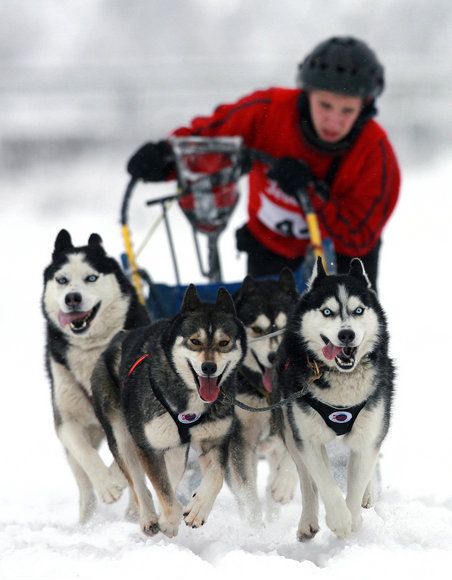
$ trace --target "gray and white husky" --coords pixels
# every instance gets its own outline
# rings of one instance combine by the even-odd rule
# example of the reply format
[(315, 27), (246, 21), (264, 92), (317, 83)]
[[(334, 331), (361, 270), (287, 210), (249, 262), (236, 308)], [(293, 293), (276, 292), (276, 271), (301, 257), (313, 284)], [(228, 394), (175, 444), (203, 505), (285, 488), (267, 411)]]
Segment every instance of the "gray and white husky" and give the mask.
[[(281, 413), (277, 413), (286, 444), (298, 468), (301, 483), (303, 508), (298, 530), (298, 540), (303, 541), (311, 538), (318, 532), (318, 492), (325, 506), (327, 526), (341, 539), (362, 527), (361, 507), (368, 507), (371, 495), (370, 483), (381, 445), (389, 428), (394, 377), (394, 365), (388, 354), (388, 334), (385, 314), (370, 284), (361, 261), (353, 258), (348, 275), (327, 275), (319, 258), (310, 281), (309, 289), (302, 297), (292, 316), (280, 347), (275, 365), (275, 389), (278, 398), (284, 399), (304, 387), (305, 394), (287, 405)], [(340, 435), (350, 450), (348, 468), (346, 500), (332, 474), (325, 445)]]
[(44, 270), (44, 289), (42, 299), (42, 309), (46, 322), (46, 365), (51, 384), (51, 392), (56, 432), (65, 449), (68, 461), (76, 480), (79, 490), (79, 520), (85, 523), (93, 514), (96, 504), (96, 492), (101, 501), (109, 503), (118, 499), (126, 482), (116, 464), (108, 468), (99, 455), (97, 450), (104, 436), (103, 430), (95, 415), (92, 404), (90, 379), (96, 360), (116, 333), (123, 328), (134, 328), (149, 322), (147, 311), (138, 301), (135, 291), (115, 260), (107, 256), (99, 234), (91, 234), (87, 246), (74, 247), (69, 233), (63, 228), (56, 237), (51, 264)]
[[(233, 424), (234, 412), (231, 400), (235, 395), (236, 373), (246, 353), (246, 335), (243, 325), (237, 317), (231, 295), (223, 288), (218, 289), (216, 304), (200, 302), (195, 286), (190, 285), (186, 291), (180, 313), (170, 320), (164, 319), (144, 328), (118, 334), (98, 361), (92, 377), (93, 399), (96, 413), (106, 432), (110, 449), (130, 484), (138, 506), (141, 529), (150, 536), (160, 531), (169, 537), (175, 537), (183, 517), (187, 526), (195, 528), (205, 523), (223, 483), (228, 451), (228, 438)], [(202, 474), (201, 483), (186, 507), (182, 507), (176, 496), (176, 490), (185, 470), (190, 444), (197, 452)], [(161, 509), (158, 516), (145, 480), (147, 475), (158, 497)]]
[[(293, 273), (285, 267), (281, 272), (278, 280), (256, 280), (249, 276), (245, 278), (239, 291), (233, 296), (238, 316), (244, 324), (248, 339), (247, 355), (238, 373), (237, 382), (237, 399), (244, 404), (256, 408), (268, 407), (271, 403), (272, 385), (272, 368), (282, 336), (274, 333), (285, 328), (290, 314), (297, 303), (299, 297)], [(231, 435), (228, 465), (228, 482), (237, 500), (240, 514), (251, 524), (256, 525), (262, 523), (262, 510), (258, 495), (257, 482), (258, 460), (265, 457), (269, 464), (269, 473), (266, 492), (266, 514), (268, 519), (272, 519), (278, 514), (277, 503), (288, 503), (293, 498), (298, 479), (295, 466), (272, 422), (270, 411), (252, 412), (237, 406), (235, 410), (237, 420)]]

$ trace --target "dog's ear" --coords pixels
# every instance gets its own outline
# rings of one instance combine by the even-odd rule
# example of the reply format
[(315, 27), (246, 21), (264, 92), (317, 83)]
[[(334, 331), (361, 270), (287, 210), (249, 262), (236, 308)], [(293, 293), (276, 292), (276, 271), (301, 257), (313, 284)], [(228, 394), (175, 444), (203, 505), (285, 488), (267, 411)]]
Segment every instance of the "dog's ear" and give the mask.
[(297, 296), (298, 294), (295, 277), (291, 269), (285, 266), (281, 271), (279, 277), (279, 285), (282, 290), (291, 296)]
[(96, 233), (92, 233), (89, 237), (88, 242), (88, 248), (97, 252), (103, 255), (107, 255), (103, 247), (103, 243), (102, 239), (100, 235)]
[(92, 233), (89, 237), (88, 241), (88, 245), (91, 246), (99, 246), (103, 244), (102, 239), (100, 235), (96, 233)]
[(220, 287), (217, 293), (216, 302), (215, 306), (227, 313), (233, 314), (235, 317), (236, 311), (234, 303), (229, 291), (222, 287)]
[(181, 308), (181, 312), (187, 312), (195, 310), (201, 304), (196, 288), (194, 284), (190, 284), (185, 292)]
[(353, 276), (364, 281), (368, 288), (371, 288), (371, 284), (366, 272), (362, 261), (358, 258), (353, 258), (350, 263), (349, 271), (349, 275)]
[(250, 293), (254, 291), (256, 287), (256, 285), (255, 281), (253, 277), (249, 275), (247, 275), (243, 281), (240, 290), (241, 294), (244, 295)]
[(54, 249), (54, 255), (60, 252), (66, 251), (73, 248), (71, 237), (68, 231), (62, 228), (58, 234), (55, 240)]
[(322, 258), (319, 256), (316, 261), (310, 278), (307, 285), (308, 289), (310, 289), (315, 281), (316, 281), (320, 280), (326, 277), (327, 275), (324, 268)]
[(234, 296), (236, 304), (239, 304), (244, 297), (254, 291), (256, 287), (254, 278), (248, 274), (244, 279), (239, 289)]

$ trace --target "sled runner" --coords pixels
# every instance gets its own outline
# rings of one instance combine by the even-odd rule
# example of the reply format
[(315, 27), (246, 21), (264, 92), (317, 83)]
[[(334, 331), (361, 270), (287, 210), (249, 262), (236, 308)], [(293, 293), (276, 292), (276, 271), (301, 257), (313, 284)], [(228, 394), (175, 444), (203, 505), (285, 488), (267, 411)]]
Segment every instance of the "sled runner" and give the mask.
[[(173, 150), (178, 188), (176, 193), (148, 201), (147, 206), (161, 205), (161, 220), (165, 227), (174, 270), (175, 285), (154, 282), (148, 271), (138, 266), (128, 221), (129, 204), (137, 182), (133, 177), (126, 188), (121, 209), (121, 223), (125, 252), (122, 256), (123, 267), (130, 277), (142, 302), (146, 304), (153, 318), (171, 317), (178, 312), (187, 286), (181, 283), (177, 258), (168, 213), (169, 204), (176, 202), (190, 223), (200, 272), (207, 280), (205, 284), (196, 284), (201, 300), (214, 301), (219, 287), (224, 287), (233, 293), (240, 287), (241, 281), (224, 283), (218, 246), (219, 237), (226, 228), (239, 199), (238, 181), (242, 173), (241, 168), (242, 155), (246, 152), (252, 159), (271, 165), (273, 158), (263, 152), (244, 148), (240, 137), (203, 138), (199, 137), (174, 137), (169, 140)], [(302, 265), (295, 274), (299, 291), (304, 289), (316, 257), (321, 256), (329, 272), (333, 273), (335, 269), (334, 249), (330, 239), (322, 240), (316, 216), (306, 192), (299, 190), (297, 197), (305, 217), (310, 235), (310, 249)], [(207, 264), (203, 263), (200, 240), (204, 237), (207, 250)]]

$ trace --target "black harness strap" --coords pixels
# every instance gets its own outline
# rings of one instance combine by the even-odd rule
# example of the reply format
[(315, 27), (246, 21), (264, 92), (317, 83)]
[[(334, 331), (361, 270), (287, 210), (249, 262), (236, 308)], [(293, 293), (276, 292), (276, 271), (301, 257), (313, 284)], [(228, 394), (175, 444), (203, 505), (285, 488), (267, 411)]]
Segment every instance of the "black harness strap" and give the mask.
[(182, 443), (189, 443), (191, 439), (190, 432), (189, 430), (193, 427), (201, 423), (205, 418), (204, 414), (193, 421), (189, 423), (184, 423), (180, 422), (178, 414), (173, 411), (164, 398), (159, 388), (155, 385), (151, 383), (151, 387), (155, 396), (161, 404), (166, 410), (170, 415), (175, 423), (179, 433), (180, 438)]
[[(190, 432), (191, 428), (203, 422), (205, 418), (204, 414), (189, 422), (181, 422), (179, 419), (179, 415), (173, 411), (165, 399), (160, 389), (150, 379), (149, 381), (152, 391), (156, 398), (169, 414), (175, 423), (178, 430), (180, 439), (183, 444), (189, 443), (191, 439)], [(149, 362), (149, 359), (152, 358), (150, 354), (146, 353), (138, 358), (132, 365), (129, 370), (126, 378), (129, 379), (138, 367), (144, 362)]]
[[(317, 381), (323, 374), (318, 362), (307, 357), (307, 366), (312, 370), (312, 375), (300, 390), (277, 402), (269, 406), (260, 408), (252, 407), (230, 397), (225, 394), (224, 398), (234, 405), (250, 412), (264, 412), (285, 406), (297, 399), (300, 399), (317, 411), (328, 426), (338, 435), (343, 435), (350, 432), (357, 417), (367, 402), (367, 399), (358, 405), (350, 407), (334, 407), (320, 401), (313, 396), (308, 390), (308, 383)], [(290, 364), (290, 358), (286, 362), (286, 369)]]
[(365, 405), (367, 401), (362, 402), (358, 405), (350, 407), (334, 407), (320, 401), (314, 397), (311, 393), (308, 392), (301, 397), (301, 399), (320, 414), (325, 423), (338, 435), (343, 435), (350, 432), (358, 415)]

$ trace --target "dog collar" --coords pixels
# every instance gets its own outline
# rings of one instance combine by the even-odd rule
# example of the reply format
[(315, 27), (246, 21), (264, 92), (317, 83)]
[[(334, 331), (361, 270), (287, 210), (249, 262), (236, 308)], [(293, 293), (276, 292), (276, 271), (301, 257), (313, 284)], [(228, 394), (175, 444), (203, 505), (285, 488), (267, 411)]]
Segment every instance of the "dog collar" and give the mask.
[[(321, 363), (315, 359), (311, 359), (308, 354), (306, 357), (306, 364), (311, 371), (311, 376), (307, 379), (312, 382), (317, 381), (321, 377), (323, 373), (321, 367)], [(285, 361), (283, 369), (287, 370), (292, 363), (292, 360), (289, 358)], [(332, 370), (331, 368), (327, 370)]]
[(343, 435), (350, 432), (357, 417), (365, 405), (367, 400), (355, 406), (349, 407), (334, 407), (323, 402), (315, 398), (312, 394), (308, 392), (300, 398), (312, 408), (319, 413), (326, 424), (338, 435)]
[[(313, 358), (311, 359), (307, 353), (306, 358), (306, 364), (311, 371), (311, 375), (308, 380), (312, 382), (316, 381), (321, 378), (325, 371), (332, 372), (341, 372), (339, 369), (333, 368), (325, 365), (319, 361)], [(365, 365), (369, 364), (370, 360), (370, 354), (365, 354), (361, 359), (357, 366), (360, 365)], [(288, 359), (285, 364), (284, 370), (287, 369), (290, 364), (290, 359)]]

